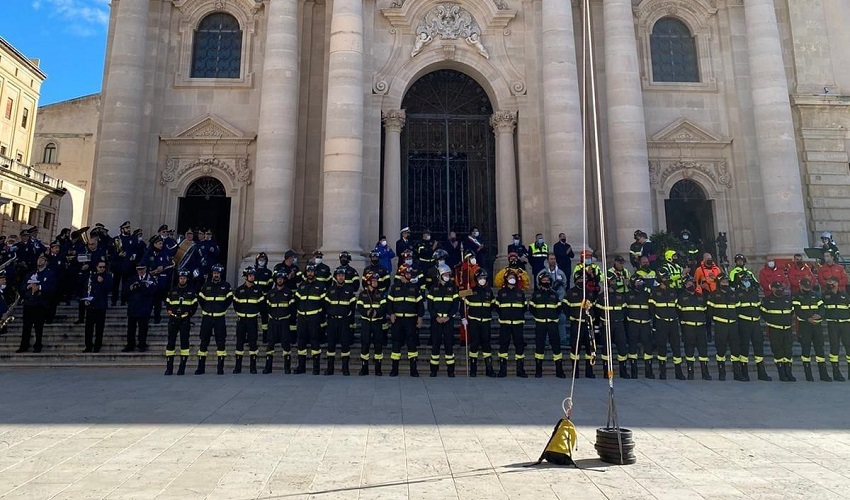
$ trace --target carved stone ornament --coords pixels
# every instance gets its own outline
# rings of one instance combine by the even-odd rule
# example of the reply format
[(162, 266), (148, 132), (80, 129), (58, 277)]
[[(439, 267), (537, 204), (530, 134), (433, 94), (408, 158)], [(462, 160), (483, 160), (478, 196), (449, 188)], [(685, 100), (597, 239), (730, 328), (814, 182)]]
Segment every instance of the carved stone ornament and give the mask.
[(667, 179), (680, 171), (685, 178), (690, 178), (696, 173), (700, 173), (709, 178), (716, 184), (727, 188), (732, 188), (732, 177), (727, 164), (726, 160), (708, 161), (670, 161), (650, 161), (649, 168), (650, 183), (655, 186), (664, 185)]
[(497, 111), (490, 117), (490, 124), (493, 128), (495, 133), (513, 133), (517, 120), (517, 112), (511, 111)]
[(401, 109), (402, 110), (390, 110), (382, 111), (382, 120), (385, 127), (388, 131), (400, 132), (404, 126), (406, 118), (405, 110)]
[(437, 5), (426, 14), (415, 30), (416, 38), (410, 57), (414, 57), (418, 54), (437, 37), (444, 40), (454, 40), (461, 38), (476, 49), (482, 57), (489, 58), (489, 54), (481, 42), (481, 30), (478, 24), (469, 12), (458, 4), (450, 3), (443, 3)]
[(232, 160), (233, 164), (224, 161), (217, 158), (201, 158), (183, 161), (177, 158), (168, 158), (166, 161), (166, 168), (162, 171), (160, 183), (162, 185), (173, 182), (182, 177), (192, 170), (199, 170), (204, 174), (209, 174), (216, 170), (222, 171), (237, 183), (252, 184), (251, 172), (248, 167), (246, 158), (239, 158)]

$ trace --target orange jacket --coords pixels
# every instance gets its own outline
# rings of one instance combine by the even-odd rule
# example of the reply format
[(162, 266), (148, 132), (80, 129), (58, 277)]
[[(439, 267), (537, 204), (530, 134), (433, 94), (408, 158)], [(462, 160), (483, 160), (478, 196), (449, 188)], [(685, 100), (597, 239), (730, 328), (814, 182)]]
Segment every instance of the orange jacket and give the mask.
[(799, 282), (804, 278), (808, 278), (813, 285), (817, 281), (811, 268), (808, 264), (803, 263), (802, 267), (798, 268), (792, 262), (786, 267), (786, 271), (792, 294), (797, 294), (800, 290)]
[(696, 269), (694, 275), (694, 279), (697, 285), (696, 290), (698, 294), (702, 294), (704, 292), (714, 292), (717, 288), (717, 277), (722, 273), (721, 269), (715, 264), (709, 267), (707, 267), (703, 261)]

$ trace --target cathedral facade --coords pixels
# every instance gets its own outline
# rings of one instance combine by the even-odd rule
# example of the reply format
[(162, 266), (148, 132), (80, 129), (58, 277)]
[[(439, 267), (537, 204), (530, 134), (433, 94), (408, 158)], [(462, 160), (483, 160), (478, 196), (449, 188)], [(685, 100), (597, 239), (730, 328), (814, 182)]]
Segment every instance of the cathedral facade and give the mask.
[[(828, 229), (840, 243), (850, 243), (850, 177), (848, 151), (850, 65), (848, 60), (850, 4), (834, 0), (591, 0), (591, 30), (584, 30), (584, 1), (548, 0), (113, 0), (93, 179), (90, 220), (115, 228), (127, 218), (150, 233), (163, 223), (176, 227), (209, 226), (225, 250), (230, 272), (261, 250), (277, 262), (288, 247), (300, 252), (368, 252), (383, 233), (393, 242), (402, 226), (431, 230), (437, 238), (478, 227), (494, 255), (502, 253), (514, 232), (528, 240), (539, 231), (550, 241), (563, 231), (574, 245), (582, 240), (584, 161), (589, 147), (583, 133), (582, 102), (586, 57), (595, 59), (606, 232), (616, 251), (626, 251), (635, 230), (687, 230), (709, 243), (719, 231), (727, 233), (732, 253), (789, 256)], [(590, 216), (598, 203), (593, 181), (587, 187)], [(583, 50), (588, 34), (594, 38), (594, 51)], [(591, 243), (599, 230), (591, 224)]]

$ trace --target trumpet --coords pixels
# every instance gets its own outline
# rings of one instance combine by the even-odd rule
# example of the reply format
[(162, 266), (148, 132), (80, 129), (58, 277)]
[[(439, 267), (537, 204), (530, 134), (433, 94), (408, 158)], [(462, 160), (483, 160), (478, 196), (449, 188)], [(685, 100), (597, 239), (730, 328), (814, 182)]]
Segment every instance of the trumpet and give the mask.
[(18, 294), (16, 298), (13, 303), (9, 306), (8, 310), (0, 317), (0, 330), (6, 327), (8, 323), (9, 323), (16, 318), (12, 315), (14, 308), (18, 305), (21, 300), (21, 294)]

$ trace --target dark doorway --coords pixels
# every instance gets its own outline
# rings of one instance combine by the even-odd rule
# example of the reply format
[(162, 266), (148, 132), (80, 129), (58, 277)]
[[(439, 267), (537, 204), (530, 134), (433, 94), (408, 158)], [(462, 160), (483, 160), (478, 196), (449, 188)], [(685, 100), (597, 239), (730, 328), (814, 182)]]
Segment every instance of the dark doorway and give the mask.
[(231, 199), (227, 197), (225, 189), (221, 182), (212, 177), (201, 177), (193, 182), (188, 188), (184, 197), (179, 198), (179, 207), (177, 228), (181, 235), (190, 227), (196, 231), (200, 227), (206, 227), (213, 231), (213, 238), (221, 250), (221, 264), (227, 264), (229, 233)]
[(693, 241), (699, 242), (703, 252), (711, 252), (716, 258), (714, 211), (713, 200), (709, 200), (701, 186), (693, 181), (685, 179), (675, 183), (671, 189), (669, 199), (665, 200), (665, 207), (668, 233), (679, 235), (683, 229), (689, 229)]
[(401, 136), (402, 178), (402, 224), (410, 226), (415, 236), (424, 229), (431, 229), (434, 239), (445, 240), (450, 230), (457, 230), (459, 239), (464, 239), (471, 227), (479, 227), (490, 256), (494, 255), (498, 238), (496, 231), (495, 166), (495, 139), (489, 123), (493, 110), (486, 92), (474, 79), (460, 72), (451, 70), (439, 70), (423, 76), (412, 85), (405, 96), (401, 106), (406, 112), (406, 123)]

